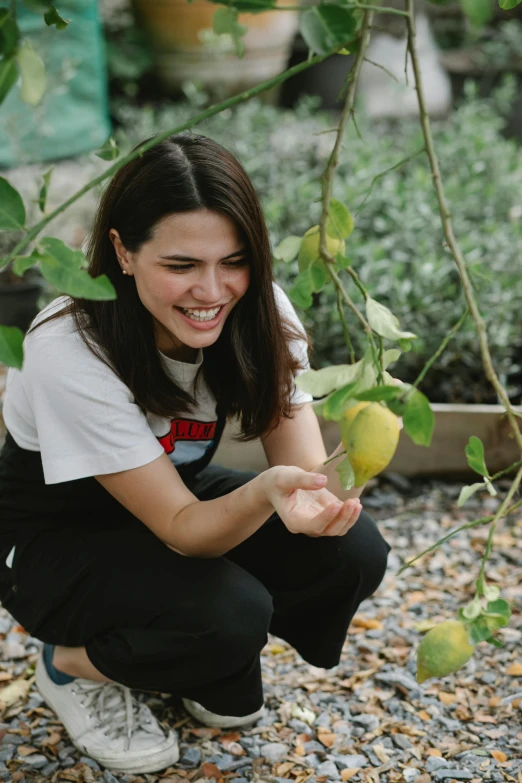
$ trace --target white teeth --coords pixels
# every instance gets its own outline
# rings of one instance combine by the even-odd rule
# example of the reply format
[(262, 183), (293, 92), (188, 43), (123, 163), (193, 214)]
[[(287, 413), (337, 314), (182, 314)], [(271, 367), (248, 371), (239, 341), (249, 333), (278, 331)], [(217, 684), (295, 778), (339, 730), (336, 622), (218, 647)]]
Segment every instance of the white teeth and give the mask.
[(192, 318), (193, 320), (206, 321), (211, 320), (216, 317), (217, 313), (220, 311), (221, 307), (210, 310), (205, 310), (191, 309), (181, 308), (186, 316)]

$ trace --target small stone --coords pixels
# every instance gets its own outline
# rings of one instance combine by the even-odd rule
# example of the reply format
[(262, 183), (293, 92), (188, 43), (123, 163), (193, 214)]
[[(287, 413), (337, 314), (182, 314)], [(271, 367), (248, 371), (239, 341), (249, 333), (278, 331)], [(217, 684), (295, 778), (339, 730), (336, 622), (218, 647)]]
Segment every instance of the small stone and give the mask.
[(35, 769), (40, 769), (46, 766), (50, 762), (44, 755), (38, 754), (34, 754), (24, 757), (24, 766), (28, 766)]
[(66, 756), (60, 761), (61, 767), (67, 769), (65, 768), (73, 767), (77, 762), (77, 760), (71, 756)]
[(81, 764), (82, 763), (85, 764), (91, 768), (95, 771), (101, 771), (101, 769), (98, 763), (93, 759), (89, 757), (85, 756), (81, 756), (79, 760)]
[(261, 755), (272, 763), (276, 763), (288, 755), (288, 747), (282, 743), (265, 743), (260, 747)]
[(352, 719), (355, 724), (363, 726), (367, 731), (373, 731), (380, 726), (380, 722), (377, 716), (373, 715), (357, 715)]
[(449, 762), (445, 759), (441, 757), (433, 756), (430, 755), (427, 759), (425, 764), (426, 770), (429, 773), (442, 767), (449, 767)]
[(51, 762), (45, 767), (41, 769), (41, 773), (42, 777), (46, 780), (50, 778), (56, 771), (60, 766), (59, 762)]
[(398, 733), (392, 735), (392, 739), (394, 744), (399, 748), (403, 750), (407, 750), (413, 746), (413, 744), (407, 736), (403, 734)]
[(328, 712), (322, 712), (316, 719), (314, 722), (314, 726), (330, 727), (331, 723), (331, 717)]
[(360, 754), (352, 754), (348, 755), (340, 754), (335, 754), (334, 761), (337, 767), (341, 770), (345, 768), (363, 767), (367, 766), (368, 762), (367, 758)]
[(197, 767), (201, 762), (201, 750), (195, 746), (190, 747), (186, 748), (182, 751), (181, 756), (176, 765), (186, 769), (191, 769)]
[(4, 737), (2, 743), (4, 745), (21, 745), (25, 743), (26, 739), (20, 735), (7, 733)]
[(418, 778), (421, 773), (419, 769), (412, 767), (407, 767), (402, 770), (402, 774), (404, 778), (405, 783), (412, 783)]
[(288, 721), (288, 726), (290, 727), (299, 734), (310, 734), (312, 730), (311, 729), (310, 725), (298, 719), (295, 718)]
[(316, 776), (327, 776), (328, 779), (332, 779), (337, 780), (340, 776), (334, 761), (328, 760), (318, 765), (315, 771)]
[(14, 754), (14, 746), (8, 746), (0, 751), (0, 763), (4, 763), (7, 761), (11, 760)]
[(106, 768), (103, 773), (103, 777), (104, 783), (119, 783), (118, 779), (108, 770)]
[(305, 743), (304, 746), (306, 753), (311, 753), (315, 752), (324, 753), (326, 750), (325, 746), (319, 742), (315, 740), (310, 741)]
[(435, 769), (431, 774), (433, 779), (436, 781), (441, 781), (447, 779), (461, 781), (470, 780), (475, 776), (472, 772), (463, 770), (450, 768)]

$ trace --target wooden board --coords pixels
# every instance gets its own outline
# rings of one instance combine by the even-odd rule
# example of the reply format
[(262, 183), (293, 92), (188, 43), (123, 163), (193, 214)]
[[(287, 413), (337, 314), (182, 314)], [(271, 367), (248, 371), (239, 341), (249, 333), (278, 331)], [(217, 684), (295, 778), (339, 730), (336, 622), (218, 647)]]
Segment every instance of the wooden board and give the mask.
[[(432, 442), (429, 448), (415, 445), (402, 430), (398, 449), (387, 470), (408, 476), (425, 475), (455, 475), (469, 473), (475, 475), (468, 467), (464, 449), (471, 435), (479, 437), (484, 443), (486, 462), (491, 474), (506, 468), (521, 457), (511, 432), (511, 428), (503, 407), (498, 405), (435, 404), (431, 406), (435, 414), (436, 422)], [(262, 471), (268, 467), (261, 442), (236, 443), (231, 439), (238, 431), (237, 426), (228, 425), (212, 462), (236, 469)], [(325, 422), (321, 421), (321, 428), (327, 452), (331, 453), (340, 441), (338, 426), (335, 422)], [(522, 419), (518, 418), (519, 427), (522, 432)], [(515, 410), (522, 413), (522, 406), (516, 406)]]

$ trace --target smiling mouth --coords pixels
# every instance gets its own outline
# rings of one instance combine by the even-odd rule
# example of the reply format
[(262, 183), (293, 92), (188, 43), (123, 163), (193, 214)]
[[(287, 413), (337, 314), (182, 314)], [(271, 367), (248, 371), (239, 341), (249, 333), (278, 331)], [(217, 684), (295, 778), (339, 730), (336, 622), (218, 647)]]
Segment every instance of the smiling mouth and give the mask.
[(221, 305), (213, 308), (199, 308), (187, 309), (180, 306), (176, 306), (176, 309), (180, 310), (186, 317), (192, 320), (200, 322), (206, 322), (214, 320), (219, 316), (225, 305)]

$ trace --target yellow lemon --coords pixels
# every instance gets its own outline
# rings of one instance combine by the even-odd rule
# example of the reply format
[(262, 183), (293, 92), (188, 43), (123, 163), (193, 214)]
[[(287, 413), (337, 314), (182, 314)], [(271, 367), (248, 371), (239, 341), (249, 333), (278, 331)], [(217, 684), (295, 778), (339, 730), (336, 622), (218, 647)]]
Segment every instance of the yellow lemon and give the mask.
[(349, 430), (355, 418), (359, 412), (370, 404), (368, 401), (362, 401), (346, 409), (343, 413), (343, 417), (339, 422), (341, 434), (341, 439), (346, 450), (346, 443)]
[[(307, 269), (311, 261), (320, 258), (319, 250), (320, 238), (320, 227), (317, 225), (309, 229), (304, 235), (299, 250), (298, 259), (299, 271), (302, 272)], [(327, 233), (326, 242), (326, 246), (329, 253), (335, 258), (336, 254), (340, 252), (344, 254), (345, 250), (345, 242), (341, 239), (330, 237)]]
[(469, 643), (467, 631), (465, 626), (460, 620), (451, 620), (440, 623), (426, 633), (419, 645), (417, 652), (417, 682), (422, 683), (427, 679), (433, 677), (443, 677), (460, 669), (471, 657), (475, 648)]
[(372, 403), (359, 410), (348, 430), (345, 445), (347, 456), (353, 468), (355, 477), (355, 488), (360, 486), (379, 473), (390, 463), (398, 444), (400, 432), (398, 417), (380, 403)]

